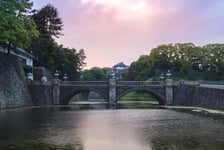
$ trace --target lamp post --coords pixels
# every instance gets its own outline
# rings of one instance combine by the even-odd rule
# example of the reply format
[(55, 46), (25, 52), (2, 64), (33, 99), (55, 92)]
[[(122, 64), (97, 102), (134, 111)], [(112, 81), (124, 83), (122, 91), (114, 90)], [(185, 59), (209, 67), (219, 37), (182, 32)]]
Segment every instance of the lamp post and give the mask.
[(80, 80), (83, 81), (84, 79), (84, 77), (82, 73), (80, 76)]
[(116, 79), (116, 75), (114, 70), (112, 69), (110, 73), (110, 79), (115, 80)]
[(171, 73), (169, 69), (166, 74), (167, 78), (168, 80), (172, 74)]
[(66, 73), (65, 73), (63, 77), (64, 81), (67, 81), (68, 77)]
[(192, 60), (192, 78), (195, 79), (196, 75), (196, 71), (199, 70), (199, 62), (197, 57), (193, 57)]
[(55, 79), (59, 79), (59, 75), (60, 75), (57, 69), (54, 74)]
[(162, 72), (160, 76), (160, 81), (163, 81), (164, 80), (164, 76)]

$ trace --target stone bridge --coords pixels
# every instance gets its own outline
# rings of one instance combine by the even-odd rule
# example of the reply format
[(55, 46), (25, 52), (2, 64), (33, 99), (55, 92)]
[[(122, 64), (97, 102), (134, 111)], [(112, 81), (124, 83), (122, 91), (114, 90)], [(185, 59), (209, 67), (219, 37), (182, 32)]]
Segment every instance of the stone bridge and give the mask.
[(98, 94), (108, 101), (109, 105), (115, 105), (119, 99), (127, 93), (134, 91), (143, 91), (148, 92), (158, 98), (160, 104), (171, 105), (172, 105), (173, 97), (173, 84), (172, 80), (168, 80), (165, 82), (156, 82), (140, 81), (142, 82), (136, 81), (122, 81), (111, 80), (107, 81), (69, 81), (55, 82), (53, 85), (53, 104), (68, 104), (72, 97), (78, 93), (79, 93), (87, 91), (92, 91)]
[(141, 82), (133, 81), (117, 81), (113, 80), (105, 81), (64, 81), (54, 80), (54, 82), (47, 82), (43, 83), (37, 82), (32, 82), (28, 85), (29, 89), (34, 105), (49, 105), (56, 104), (54, 105), (64, 104), (68, 104), (68, 103), (74, 95), (87, 91), (92, 91), (97, 93), (107, 100), (110, 105), (116, 105), (117, 101), (124, 95), (129, 92), (134, 91), (143, 91), (148, 92), (153, 95), (157, 98), (160, 104), (164, 105), (187, 106), (195, 106), (207, 108), (218, 109), (224, 109), (224, 85), (220, 86), (216, 85), (209, 85), (201, 84), (197, 81), (184, 81), (173, 82), (172, 80), (168, 80), (164, 82), (149, 82), (145, 81)]

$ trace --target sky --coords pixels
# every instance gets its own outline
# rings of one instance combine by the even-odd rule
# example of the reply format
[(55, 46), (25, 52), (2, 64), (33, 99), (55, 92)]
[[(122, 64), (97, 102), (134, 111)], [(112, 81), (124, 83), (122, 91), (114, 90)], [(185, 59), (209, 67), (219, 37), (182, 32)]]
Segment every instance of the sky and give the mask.
[(111, 67), (117, 63), (122, 62), (128, 65), (137, 60), (142, 55), (148, 55), (151, 49), (163, 44), (178, 43), (194, 43), (195, 45), (202, 46), (211, 43), (224, 43), (224, 0), (32, 0), (34, 5), (33, 8), (40, 9), (49, 3), (58, 9), (59, 15), (63, 22), (64, 25), (62, 33), (65, 34), (58, 39), (56, 39), (58, 43), (70, 48), (80, 49), (84, 49), (87, 58), (85, 60), (86, 64), (85, 69), (97, 66), (98, 67)]

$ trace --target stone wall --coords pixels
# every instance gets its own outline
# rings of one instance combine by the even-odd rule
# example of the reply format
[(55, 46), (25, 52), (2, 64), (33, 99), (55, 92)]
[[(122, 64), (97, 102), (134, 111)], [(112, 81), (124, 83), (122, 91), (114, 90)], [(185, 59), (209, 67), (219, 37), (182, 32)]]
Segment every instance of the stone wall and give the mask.
[(179, 86), (174, 86), (173, 93), (173, 105), (184, 106), (192, 106), (193, 99), (195, 90), (195, 87), (194, 86), (186, 85), (177, 85)]
[(26, 78), (24, 72), (21, 62), (14, 56), (5, 54), (0, 52), (0, 109), (13, 108), (21, 107), (25, 106), (29, 106), (33, 105), (29, 92), (26, 82)]
[(31, 84), (28, 86), (30, 91), (33, 102), (35, 106), (46, 105), (52, 105), (53, 103), (53, 96), (52, 98), (53, 93), (53, 89), (51, 85), (33, 85)]
[(214, 109), (223, 109), (224, 111), (224, 89), (218, 89), (202, 87), (195, 87), (194, 97), (193, 102), (192, 101), (193, 106), (197, 106), (202, 107)]
[(215, 109), (224, 109), (224, 89), (219, 89), (202, 87), (198, 86), (182, 85), (177, 85), (179, 86), (174, 86), (174, 90), (173, 105), (182, 106), (194, 106), (206, 108)]

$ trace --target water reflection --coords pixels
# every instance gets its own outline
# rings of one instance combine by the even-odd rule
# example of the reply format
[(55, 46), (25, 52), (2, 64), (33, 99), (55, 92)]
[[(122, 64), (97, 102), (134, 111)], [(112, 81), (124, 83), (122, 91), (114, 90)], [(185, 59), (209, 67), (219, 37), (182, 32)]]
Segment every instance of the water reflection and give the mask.
[(167, 150), (195, 150), (202, 150), (207, 149), (209, 150), (224, 149), (224, 124), (223, 120), (215, 119), (211, 117), (205, 117), (194, 115), (187, 113), (163, 109), (148, 109), (140, 110), (136, 109), (126, 110), (78, 110), (72, 107), (53, 107), (49, 108), (42, 108), (16, 111), (12, 112), (0, 112), (0, 150), (11, 149), (30, 149), (47, 149), (51, 150), (55, 149), (94, 150)]
[[(104, 149), (110, 150), (114, 149), (119, 150), (145, 150), (150, 148), (148, 144), (143, 142), (141, 144), (141, 140), (140, 136), (139, 131), (137, 131), (135, 127), (130, 124), (129, 125), (129, 121), (125, 121), (126, 116), (122, 116), (119, 112), (113, 110), (111, 111), (101, 112), (99, 112), (95, 111), (94, 114), (90, 113), (86, 113), (82, 120), (80, 122), (80, 126), (82, 126), (81, 135), (81, 140), (84, 145), (86, 150), (92, 150), (90, 149), (99, 150), (106, 150)], [(115, 114), (113, 115), (111, 117), (111, 114)]]

